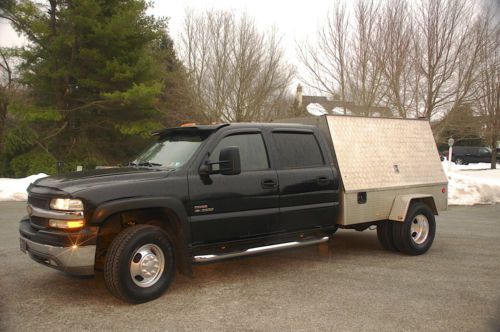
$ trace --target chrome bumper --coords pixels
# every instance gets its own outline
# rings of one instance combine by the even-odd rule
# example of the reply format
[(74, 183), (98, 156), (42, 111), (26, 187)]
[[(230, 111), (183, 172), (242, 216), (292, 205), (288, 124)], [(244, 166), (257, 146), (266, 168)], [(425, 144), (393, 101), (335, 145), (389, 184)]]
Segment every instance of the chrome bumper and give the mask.
[(94, 269), (96, 245), (61, 247), (53, 246), (34, 242), (22, 236), (20, 238), (20, 245), (21, 251), (28, 253), (31, 258), (41, 264), (75, 275), (94, 275)]

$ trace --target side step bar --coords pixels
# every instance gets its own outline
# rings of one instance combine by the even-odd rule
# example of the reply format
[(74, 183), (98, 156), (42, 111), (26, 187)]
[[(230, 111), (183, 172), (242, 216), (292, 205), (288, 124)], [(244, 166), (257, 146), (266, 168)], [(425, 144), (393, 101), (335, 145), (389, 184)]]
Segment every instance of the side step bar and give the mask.
[(307, 240), (282, 243), (278, 244), (252, 248), (242, 251), (233, 252), (215, 255), (215, 254), (204, 255), (194, 256), (193, 261), (195, 263), (203, 263), (216, 261), (225, 259), (238, 257), (251, 255), (261, 253), (305, 246), (308, 245), (323, 243), (328, 241), (330, 237), (326, 236), (324, 237)]

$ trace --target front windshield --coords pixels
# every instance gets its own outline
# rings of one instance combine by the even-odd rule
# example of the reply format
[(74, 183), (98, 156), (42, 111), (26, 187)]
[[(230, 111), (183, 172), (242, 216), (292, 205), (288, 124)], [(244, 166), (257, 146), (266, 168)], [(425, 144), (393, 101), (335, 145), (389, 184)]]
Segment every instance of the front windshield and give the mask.
[(198, 134), (184, 133), (177, 134), (172, 134), (162, 138), (147, 149), (135, 160), (129, 164), (132, 166), (155, 167), (174, 168), (178, 168), (184, 165), (191, 157), (206, 137), (204, 137)]

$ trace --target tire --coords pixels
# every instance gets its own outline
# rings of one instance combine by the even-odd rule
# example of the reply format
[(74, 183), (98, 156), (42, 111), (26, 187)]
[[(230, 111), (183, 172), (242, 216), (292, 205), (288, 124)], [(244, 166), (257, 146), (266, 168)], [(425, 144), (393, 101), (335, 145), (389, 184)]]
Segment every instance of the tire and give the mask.
[(403, 223), (395, 222), (393, 224), (393, 239), (396, 248), (403, 253), (410, 255), (420, 255), (425, 253), (431, 246), (435, 237), (436, 225), (434, 215), (430, 208), (426, 204), (418, 202), (411, 205), (404, 222)]
[(169, 286), (175, 273), (175, 266), (173, 246), (165, 232), (160, 227), (149, 225), (135, 225), (120, 232), (112, 242), (105, 257), (104, 270), (104, 277), (107, 288), (115, 297), (130, 303), (143, 303), (157, 298), (163, 294)]
[(455, 163), (458, 165), (465, 165), (467, 164), (464, 159), (459, 157), (460, 158), (456, 158)]
[(393, 236), (393, 226), (394, 222), (392, 221), (387, 220), (385, 221), (380, 221), (377, 225), (377, 235), (379, 242), (383, 248), (389, 251), (396, 251), (398, 250), (395, 245), (394, 243)]
[(330, 229), (326, 232), (328, 236), (329, 235), (330, 236), (335, 234), (338, 230), (339, 229), (338, 225), (334, 225), (336, 226), (334, 227), (331, 229)]

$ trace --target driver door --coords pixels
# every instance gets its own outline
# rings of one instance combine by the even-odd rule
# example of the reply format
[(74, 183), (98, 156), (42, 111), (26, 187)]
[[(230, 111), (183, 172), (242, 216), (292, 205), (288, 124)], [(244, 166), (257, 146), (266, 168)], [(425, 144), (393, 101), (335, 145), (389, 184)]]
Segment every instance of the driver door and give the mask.
[(260, 130), (244, 131), (237, 130), (228, 132), (215, 144), (215, 148), (210, 153), (209, 162), (217, 162), (220, 150), (229, 147), (238, 147), (241, 161), (241, 173), (234, 175), (211, 174), (207, 176), (201, 176), (197, 174), (190, 174), (188, 180), (191, 205), (191, 232), (193, 243), (205, 243), (226, 241), (262, 235), (270, 232), (272, 224), (278, 220), (279, 212), (278, 178), (275, 170), (271, 167), (264, 138)]

